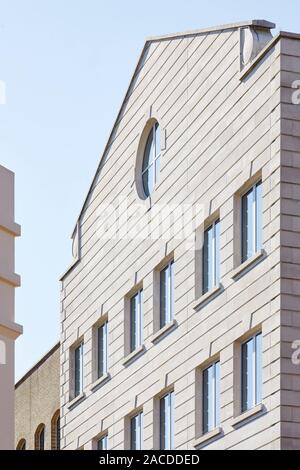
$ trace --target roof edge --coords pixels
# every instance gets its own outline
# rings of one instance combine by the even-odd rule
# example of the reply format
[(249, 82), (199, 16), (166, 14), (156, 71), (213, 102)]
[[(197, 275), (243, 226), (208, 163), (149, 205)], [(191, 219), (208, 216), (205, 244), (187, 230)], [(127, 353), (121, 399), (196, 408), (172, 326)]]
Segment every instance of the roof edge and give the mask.
[(297, 33), (285, 31), (280, 31), (279, 33), (280, 37), (283, 37), (291, 39), (300, 39), (300, 33)]
[(45, 353), (41, 359), (37, 362), (16, 382), (15, 386), (15, 390), (31, 376), (42, 364), (46, 362), (49, 357), (60, 347), (60, 341), (59, 341), (47, 352)]
[(154, 36), (146, 38), (146, 42), (153, 42), (157, 41), (170, 39), (178, 37), (185, 37), (202, 34), (227, 30), (230, 29), (235, 29), (252, 26), (261, 28), (266, 29), (272, 29), (276, 28), (276, 24), (265, 20), (248, 20), (250, 21), (245, 21), (227, 24), (200, 29), (183, 32), (173, 33), (162, 35)]

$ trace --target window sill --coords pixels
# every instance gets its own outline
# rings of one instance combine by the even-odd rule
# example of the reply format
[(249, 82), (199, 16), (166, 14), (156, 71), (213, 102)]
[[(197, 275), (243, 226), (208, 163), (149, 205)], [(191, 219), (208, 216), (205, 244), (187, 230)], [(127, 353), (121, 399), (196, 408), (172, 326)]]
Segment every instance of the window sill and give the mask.
[(223, 430), (220, 426), (212, 431), (203, 435), (195, 440), (193, 444), (194, 447), (198, 447), (217, 437), (221, 437), (222, 434), (223, 436)]
[(260, 250), (254, 255), (239, 266), (233, 271), (231, 276), (233, 280), (245, 274), (260, 261), (267, 255), (263, 249), (261, 250)]
[(124, 367), (125, 366), (130, 365), (130, 364), (144, 353), (145, 353), (146, 349), (144, 345), (143, 345), (138, 348), (125, 357), (122, 363)]
[(204, 294), (194, 302), (193, 307), (194, 310), (199, 310), (212, 300), (219, 294), (223, 291), (223, 286), (220, 284), (215, 287), (211, 289), (206, 293)]
[(167, 324), (152, 336), (151, 341), (153, 343), (155, 343), (159, 341), (176, 328), (177, 328), (178, 325), (176, 320), (173, 320), (173, 321)]
[(112, 378), (111, 377), (109, 373), (106, 373), (98, 379), (91, 385), (90, 390), (94, 392), (95, 391), (103, 385), (108, 381)]
[(86, 396), (84, 392), (69, 401), (68, 405), (67, 405), (69, 409), (74, 408), (76, 406), (86, 398)]
[(261, 414), (266, 411), (264, 405), (260, 404), (255, 407), (243, 413), (237, 417), (232, 421), (232, 426), (234, 427), (245, 424), (252, 418), (257, 416), (257, 415)]

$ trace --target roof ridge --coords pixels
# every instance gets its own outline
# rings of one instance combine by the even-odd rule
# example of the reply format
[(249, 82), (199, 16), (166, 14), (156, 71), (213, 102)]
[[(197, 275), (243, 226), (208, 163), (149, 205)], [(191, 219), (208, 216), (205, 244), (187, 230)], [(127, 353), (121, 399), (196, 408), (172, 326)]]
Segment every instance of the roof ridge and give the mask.
[(266, 29), (272, 29), (276, 28), (276, 24), (265, 20), (261, 20), (255, 19), (257, 20), (252, 20), (232, 23), (200, 29), (193, 30), (184, 32), (172, 33), (163, 35), (159, 35), (146, 38), (146, 42), (151, 42), (170, 39), (178, 37), (186, 37), (195, 35), (206, 34), (206, 33), (222, 31), (230, 29), (235, 29), (239, 28), (252, 26), (261, 28)]

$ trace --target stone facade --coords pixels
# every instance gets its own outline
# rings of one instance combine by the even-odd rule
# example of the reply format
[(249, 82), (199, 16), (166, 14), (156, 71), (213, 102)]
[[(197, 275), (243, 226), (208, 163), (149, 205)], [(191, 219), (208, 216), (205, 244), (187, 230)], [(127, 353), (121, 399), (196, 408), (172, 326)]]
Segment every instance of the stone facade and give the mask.
[(0, 450), (10, 449), (14, 449), (14, 374), (15, 348), (14, 343), (17, 338), (22, 332), (22, 327), (15, 323), (15, 288), (20, 285), (20, 278), (15, 272), (15, 237), (20, 236), (20, 226), (14, 222), (14, 175), (12, 172), (0, 165), (0, 398)]
[[(250, 22), (149, 39), (146, 43), (73, 234), (73, 263), (61, 280), (61, 315), (62, 319), (60, 396), (61, 400), (62, 449), (93, 449), (99, 436), (109, 435), (109, 449), (125, 449), (128, 445), (128, 418), (136, 410), (144, 410), (144, 449), (159, 448), (157, 403), (166, 391), (174, 390), (175, 414), (175, 449), (300, 449), (300, 367), (291, 358), (300, 337), (299, 289), (300, 285), (300, 205), (300, 107), (294, 99), (300, 72), (300, 35), (285, 32), (272, 37), (273, 24), (263, 21)], [(262, 403), (244, 415), (241, 411), (241, 344), (257, 331), (262, 333)], [(256, 181), (262, 181), (262, 249), (245, 264), (241, 264), (241, 197)], [(209, 435), (202, 435), (199, 378), (203, 369), (215, 360), (221, 361), (221, 426)], [(201, 286), (201, 253), (196, 240), (216, 217), (220, 220), (221, 287), (202, 297)], [(150, 199), (141, 194), (141, 151), (145, 146), (145, 139), (155, 119), (160, 124), (162, 153), (159, 181)], [(174, 259), (175, 283), (175, 321), (161, 332), (157, 320), (157, 273), (170, 259)], [(137, 355), (126, 360), (126, 298), (143, 287), (143, 348)], [(108, 318), (108, 371), (104, 381), (95, 382), (95, 327)], [(174, 219), (161, 225), (156, 209), (163, 204), (193, 208), (186, 215), (185, 224), (192, 226), (188, 243), (177, 234)], [(130, 213), (129, 228), (135, 229), (137, 211), (139, 227), (148, 229), (149, 238), (129, 240), (117, 234), (117, 223), (124, 224), (124, 198)], [(83, 341), (83, 391), (74, 401), (74, 348)], [(102, 235), (109, 230), (117, 236), (109, 238)], [(112, 207), (108, 213), (101, 212), (104, 205)], [(156, 237), (157, 227), (161, 228), (160, 236)]]
[(44, 446), (45, 450), (57, 450), (57, 428), (59, 425), (59, 411), (60, 407), (59, 388), (59, 362), (60, 358), (59, 347), (58, 343), (31, 369), (18, 382), (15, 387), (15, 425), (16, 429), (15, 446), (16, 449), (39, 450), (39, 433), (44, 428)]

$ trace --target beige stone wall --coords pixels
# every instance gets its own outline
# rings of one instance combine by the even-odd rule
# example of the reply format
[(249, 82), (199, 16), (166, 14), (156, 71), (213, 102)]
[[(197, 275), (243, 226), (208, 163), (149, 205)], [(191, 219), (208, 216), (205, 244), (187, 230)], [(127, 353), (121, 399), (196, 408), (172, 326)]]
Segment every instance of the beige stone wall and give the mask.
[(14, 362), (15, 358), (14, 349), (14, 343), (17, 338), (22, 332), (22, 327), (15, 323), (15, 288), (20, 285), (20, 278), (15, 272), (15, 237), (20, 236), (20, 226), (14, 222), (14, 175), (12, 172), (0, 165), (0, 398), (0, 450), (10, 449), (14, 449)]
[(42, 423), (45, 427), (45, 449), (51, 449), (51, 423), (52, 419), (60, 408), (59, 389), (59, 345), (57, 345), (16, 384), (15, 397), (16, 397), (15, 410), (15, 425), (16, 429), (15, 444), (16, 448), (21, 440), (25, 438), (26, 444), (26, 449), (31, 450), (35, 449), (35, 432)]
[[(240, 28), (234, 28), (155, 40), (149, 43), (128, 93), (77, 228), (80, 259), (62, 279), (62, 332), (61, 365), (62, 447), (66, 449), (93, 448), (95, 437), (107, 430), (110, 449), (123, 449), (125, 445), (125, 420), (134, 409), (142, 407), (144, 412), (144, 449), (157, 448), (158, 431), (155, 419), (157, 396), (169, 386), (175, 390), (175, 448), (180, 449), (193, 449), (197, 436), (197, 369), (218, 356), (221, 363), (221, 435), (203, 445), (209, 449), (278, 449), (285, 444), (281, 405), (285, 395), (280, 374), (283, 367), (281, 339), (282, 301), (281, 257), (283, 252), (281, 232), (281, 153), (282, 37), (274, 40), (255, 62), (240, 74)], [(142, 203), (141, 226), (148, 226), (150, 217), (152, 231), (156, 223), (155, 209), (160, 204), (192, 202), (193, 207), (202, 207), (196, 215), (196, 226), (201, 229), (203, 222), (214, 213), (219, 213), (221, 222), (221, 282), (224, 289), (199, 310), (193, 309), (199, 293), (199, 284), (196, 246), (189, 247), (175, 236), (167, 237), (165, 228), (165, 239), (138, 241), (100, 239), (98, 230), (103, 221), (99, 216), (100, 204), (119, 205), (118, 195), (125, 195), (129, 209), (134, 211), (139, 200), (135, 183), (135, 167), (140, 138), (151, 110), (166, 133), (166, 147), (163, 151), (159, 183), (150, 202)], [(239, 277), (234, 277), (238, 263), (236, 254), (239, 244), (237, 198), (243, 188), (260, 176), (262, 180), (263, 196), (263, 256)], [(259, 329), (263, 333), (263, 408), (247, 422), (237, 425), (239, 393), (238, 378), (240, 366), (238, 351), (240, 342)], [(158, 342), (153, 342), (155, 305), (154, 271), (167, 256), (173, 254), (175, 262), (175, 327)], [(124, 365), (124, 299), (136, 285), (144, 285), (144, 340), (146, 352), (130, 364)], [(94, 372), (93, 327), (104, 314), (109, 316), (109, 379), (99, 388), (93, 388)], [(70, 353), (73, 344), (84, 338), (84, 394), (79, 402), (70, 407), (72, 369)], [(108, 218), (108, 228), (113, 224), (113, 218)], [(293, 445), (298, 446), (296, 430)], [(298, 151), (300, 142), (294, 141)]]

